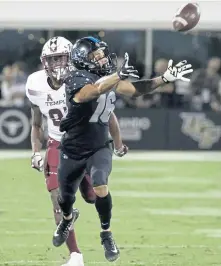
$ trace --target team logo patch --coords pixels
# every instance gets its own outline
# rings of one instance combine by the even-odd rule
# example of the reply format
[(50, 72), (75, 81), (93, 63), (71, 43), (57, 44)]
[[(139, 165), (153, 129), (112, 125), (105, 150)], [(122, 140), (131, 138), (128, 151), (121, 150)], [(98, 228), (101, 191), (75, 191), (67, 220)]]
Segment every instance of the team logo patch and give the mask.
[(206, 114), (202, 113), (181, 113), (180, 116), (182, 120), (182, 124), (181, 129), (182, 133), (191, 138), (198, 143), (198, 147), (201, 149), (211, 149), (213, 145), (219, 141), (221, 137), (221, 126), (219, 125), (215, 125), (213, 121), (206, 117)]
[(48, 94), (47, 97), (47, 101), (53, 101), (51, 94)]
[(28, 136), (30, 131), (30, 123), (28, 117), (22, 112), (18, 110), (5, 110), (0, 116), (0, 138), (4, 143), (9, 144), (18, 144), (25, 140)]
[(50, 44), (50, 49), (52, 52), (56, 52), (57, 50), (57, 37), (55, 37), (51, 39)]

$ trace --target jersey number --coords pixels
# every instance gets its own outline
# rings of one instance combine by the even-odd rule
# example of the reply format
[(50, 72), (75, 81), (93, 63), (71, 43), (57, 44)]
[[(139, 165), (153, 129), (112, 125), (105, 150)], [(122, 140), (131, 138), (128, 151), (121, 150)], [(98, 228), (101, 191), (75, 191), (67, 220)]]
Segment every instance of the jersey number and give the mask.
[[(49, 112), (49, 117), (50, 117), (52, 121), (54, 126), (59, 126), (60, 124), (60, 122), (64, 115), (60, 109), (50, 109)], [(67, 109), (66, 107), (63, 108), (64, 110), (65, 113)]]
[(106, 94), (100, 96), (97, 101), (98, 103), (97, 107), (95, 111), (89, 121), (89, 122), (94, 123), (98, 122), (98, 120), (99, 120), (104, 123), (107, 123), (109, 120), (110, 115), (113, 111), (115, 108), (115, 106), (116, 96), (114, 92), (110, 92), (108, 95), (104, 95)]

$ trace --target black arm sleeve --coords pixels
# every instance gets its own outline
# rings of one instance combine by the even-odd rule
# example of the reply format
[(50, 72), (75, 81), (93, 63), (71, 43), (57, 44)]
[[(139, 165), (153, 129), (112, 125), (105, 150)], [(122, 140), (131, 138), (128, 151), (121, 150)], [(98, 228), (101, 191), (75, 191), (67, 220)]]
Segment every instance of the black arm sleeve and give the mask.
[(132, 83), (136, 90), (136, 93), (132, 96), (135, 97), (136, 97), (146, 94), (153, 92), (155, 89), (153, 85), (153, 80), (151, 79), (145, 79), (141, 80), (133, 81)]

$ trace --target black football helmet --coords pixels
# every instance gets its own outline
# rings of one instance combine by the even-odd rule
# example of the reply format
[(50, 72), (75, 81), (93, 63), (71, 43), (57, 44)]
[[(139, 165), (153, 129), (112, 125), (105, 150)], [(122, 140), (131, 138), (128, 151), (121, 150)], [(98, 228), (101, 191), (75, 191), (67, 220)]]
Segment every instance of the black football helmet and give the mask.
[(109, 53), (108, 44), (96, 38), (92, 37), (88, 36), (90, 37), (85, 37), (78, 40), (76, 42), (73, 46), (73, 48), (71, 54), (71, 60), (73, 64), (77, 69), (82, 70), (86, 70), (92, 73), (99, 74), (97, 75), (104, 76), (113, 73), (117, 68), (117, 57), (115, 53)]

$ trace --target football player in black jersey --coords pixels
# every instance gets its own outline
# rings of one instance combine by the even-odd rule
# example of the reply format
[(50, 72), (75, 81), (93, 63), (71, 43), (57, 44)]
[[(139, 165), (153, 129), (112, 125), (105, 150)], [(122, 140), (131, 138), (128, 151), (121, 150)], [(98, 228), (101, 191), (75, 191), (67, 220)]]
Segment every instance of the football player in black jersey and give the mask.
[(172, 60), (169, 61), (168, 67), (164, 75), (151, 80), (137, 80), (133, 82), (127, 81), (128, 77), (133, 77), (138, 78), (137, 71), (134, 67), (129, 65), (129, 57), (126, 52), (124, 62), (117, 72), (116, 65), (115, 56), (109, 53), (107, 44), (99, 40), (92, 37), (86, 37), (77, 41), (73, 47), (72, 56), (73, 63), (78, 70), (73, 71), (66, 81), (66, 90), (68, 110), (67, 116), (61, 121), (60, 130), (65, 131), (61, 143), (61, 147), (59, 171), (59, 177), (61, 195), (59, 199), (59, 203), (64, 215), (53, 236), (53, 242), (55, 246), (59, 246), (64, 243), (68, 235), (69, 229), (72, 224), (75, 217), (72, 213), (72, 207), (75, 200), (75, 195), (85, 170), (90, 174), (96, 196), (95, 206), (99, 216), (101, 225), (101, 231), (100, 236), (107, 260), (114, 261), (119, 257), (119, 251), (111, 233), (110, 227), (112, 203), (111, 195), (108, 189), (108, 176), (110, 175), (112, 166), (112, 153), (109, 148), (108, 129), (108, 120), (115, 107), (116, 93), (137, 97), (151, 92), (163, 84), (180, 79), (188, 81), (183, 75), (192, 72), (191, 65), (183, 61), (174, 66)]

